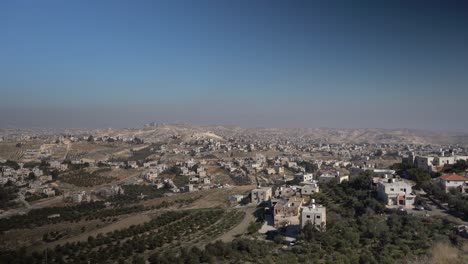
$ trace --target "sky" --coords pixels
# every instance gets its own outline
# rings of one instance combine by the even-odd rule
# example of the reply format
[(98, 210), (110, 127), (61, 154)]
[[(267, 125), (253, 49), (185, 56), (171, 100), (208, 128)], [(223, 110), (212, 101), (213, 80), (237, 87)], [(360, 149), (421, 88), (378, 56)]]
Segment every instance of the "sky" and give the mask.
[(72, 128), (139, 127), (148, 122), (236, 125), (247, 127), (410, 128), (443, 131), (468, 131), (468, 3), (464, 1), (269, 1), (242, 0), (234, 1), (210, 0), (189, 1), (101, 0), (97, 1), (5, 0), (0, 2), (0, 127), (67, 127)]

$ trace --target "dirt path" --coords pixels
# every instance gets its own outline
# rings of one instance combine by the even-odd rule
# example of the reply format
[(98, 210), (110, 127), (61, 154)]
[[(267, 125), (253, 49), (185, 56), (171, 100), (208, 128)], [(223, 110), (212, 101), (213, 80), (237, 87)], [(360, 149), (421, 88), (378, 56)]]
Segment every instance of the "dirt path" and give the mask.
[(248, 205), (248, 206), (238, 209), (245, 212), (244, 218), (242, 220), (239, 224), (216, 239), (216, 240), (220, 240), (224, 242), (229, 242), (235, 239), (237, 235), (240, 235), (246, 232), (250, 222), (255, 221), (255, 217), (254, 214), (256, 207), (252, 205)]

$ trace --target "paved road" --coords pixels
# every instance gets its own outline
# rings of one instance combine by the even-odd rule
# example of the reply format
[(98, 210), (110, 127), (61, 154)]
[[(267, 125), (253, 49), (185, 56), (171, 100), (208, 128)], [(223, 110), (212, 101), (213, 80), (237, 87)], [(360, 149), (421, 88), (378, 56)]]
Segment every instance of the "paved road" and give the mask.
[(427, 198), (425, 198), (421, 197), (421, 198), (431, 210), (425, 210), (421, 211), (412, 209), (408, 209), (407, 212), (410, 214), (424, 216), (428, 215), (429, 216), (434, 217), (432, 216), (437, 216), (446, 218), (450, 221), (460, 224), (468, 225), (468, 222), (463, 220), (460, 218), (452, 215), (445, 210), (445, 209), (441, 208), (437, 205)]

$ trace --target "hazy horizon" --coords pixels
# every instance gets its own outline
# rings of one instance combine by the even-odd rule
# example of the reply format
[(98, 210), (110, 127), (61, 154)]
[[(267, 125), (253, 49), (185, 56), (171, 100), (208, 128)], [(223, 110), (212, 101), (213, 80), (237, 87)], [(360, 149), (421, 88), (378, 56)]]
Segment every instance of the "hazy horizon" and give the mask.
[(467, 132), (468, 85), (468, 4), (461, 2), (422, 1), (362, 2), (359, 7), (343, 1), (231, 1), (81, 1), (47, 1), (4, 1), (0, 3), (0, 28), (5, 39), (0, 44), (0, 87), (2, 94), (0, 128), (16, 127), (73, 128), (140, 127), (149, 122), (234, 125), (244, 127), (312, 128), (372, 128)]

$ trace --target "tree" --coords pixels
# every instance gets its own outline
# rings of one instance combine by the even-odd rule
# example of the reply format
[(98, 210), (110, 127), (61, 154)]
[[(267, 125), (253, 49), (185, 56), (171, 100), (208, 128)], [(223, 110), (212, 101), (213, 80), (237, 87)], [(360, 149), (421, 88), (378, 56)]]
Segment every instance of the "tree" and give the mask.
[(36, 175), (32, 172), (31, 171), (28, 175), (28, 179), (31, 180), (35, 180), (36, 179)]
[(426, 182), (430, 181), (431, 179), (431, 177), (429, 173), (421, 169), (417, 168), (412, 168), (407, 171), (409, 176), (409, 179), (414, 181), (420, 186)]
[(60, 172), (56, 169), (55, 169), (49, 173), (51, 174), (53, 180), (54, 180), (58, 179), (59, 173)]

